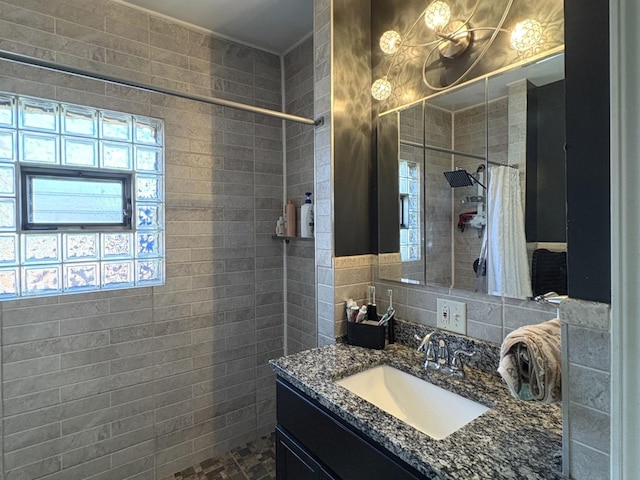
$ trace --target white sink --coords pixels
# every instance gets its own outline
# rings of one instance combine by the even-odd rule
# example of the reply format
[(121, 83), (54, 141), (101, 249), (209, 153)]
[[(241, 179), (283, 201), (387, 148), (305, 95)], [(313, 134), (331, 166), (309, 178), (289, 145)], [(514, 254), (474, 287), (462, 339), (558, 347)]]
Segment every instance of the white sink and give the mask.
[(381, 365), (339, 380), (336, 383), (418, 430), (437, 440), (443, 439), (479, 416), (489, 409), (485, 406), (427, 382), (419, 378), (387, 365)]

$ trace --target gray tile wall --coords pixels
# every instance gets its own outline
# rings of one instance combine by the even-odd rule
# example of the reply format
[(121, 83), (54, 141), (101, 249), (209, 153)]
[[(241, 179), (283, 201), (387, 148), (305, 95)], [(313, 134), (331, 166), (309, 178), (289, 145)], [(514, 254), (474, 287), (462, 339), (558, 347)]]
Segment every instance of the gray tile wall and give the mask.
[[(454, 265), (453, 284), (458, 289), (474, 291), (486, 291), (475, 274), (473, 268), (473, 261), (480, 256), (483, 230), (467, 226), (463, 232), (460, 228), (456, 228), (453, 234)], [(486, 156), (487, 133), (489, 135), (485, 104), (481, 104), (452, 114), (454, 146), (455, 150), (476, 155)], [(461, 203), (465, 196), (486, 195), (483, 189), (474, 184), (474, 186), (449, 189), (453, 197), (453, 216), (452, 220), (457, 226), (460, 214), (478, 211), (478, 204)], [(460, 155), (453, 155), (454, 167), (466, 169), (470, 173), (475, 173), (478, 167), (485, 162)]]
[[(0, 303), (2, 340), (3, 478), (58, 480), (157, 479), (272, 430), (275, 420), (275, 396), (273, 376), (265, 361), (283, 353), (282, 245), (270, 237), (282, 207), (283, 181), (281, 121), (247, 113), (3, 62), (0, 71), (0, 90), (164, 118), (166, 127), (166, 218), (167, 284), (161, 287), (14, 301)], [(281, 106), (280, 58), (272, 55), (222, 40), (108, 0), (9, 0), (0, 2), (0, 38), (3, 48), (121, 77), (200, 94), (217, 96), (275, 109)]]
[[(317, 336), (315, 316), (316, 303), (314, 240), (293, 240), (286, 246), (287, 268), (287, 344), (288, 354), (315, 347), (317, 343)], [(288, 122), (286, 132), (286, 196), (293, 199), (297, 206), (297, 235), (300, 235), (300, 206), (305, 200), (305, 192), (314, 192), (314, 127)], [(310, 37), (284, 57), (286, 112), (307, 117), (314, 117), (314, 61), (313, 38)], [(312, 202), (316, 200), (312, 195)]]
[(324, 124), (316, 128), (314, 134), (315, 166), (315, 261), (317, 282), (316, 293), (317, 342), (319, 346), (334, 343), (335, 339), (334, 275), (333, 262), (334, 249), (333, 232), (333, 196), (332, 101), (332, 0), (315, 0), (314, 7), (314, 118), (324, 118)]
[(611, 421), (610, 416), (611, 392), (610, 384), (611, 378), (610, 310), (609, 305), (570, 299), (562, 304), (560, 309), (563, 326), (563, 376), (570, 380), (563, 383), (563, 452), (565, 471), (573, 480), (605, 480), (609, 478)]
[[(380, 291), (393, 290), (393, 303), (398, 317), (409, 321), (434, 327), (436, 326), (436, 300), (441, 298), (464, 302), (467, 304), (467, 335), (482, 340), (499, 344), (508, 333), (523, 325), (539, 323), (557, 317), (557, 310), (550, 306), (537, 304), (531, 301), (524, 301), (443, 287), (431, 286), (412, 286), (376, 280), (376, 285)], [(378, 308), (386, 309), (388, 305), (385, 299), (381, 297)]]

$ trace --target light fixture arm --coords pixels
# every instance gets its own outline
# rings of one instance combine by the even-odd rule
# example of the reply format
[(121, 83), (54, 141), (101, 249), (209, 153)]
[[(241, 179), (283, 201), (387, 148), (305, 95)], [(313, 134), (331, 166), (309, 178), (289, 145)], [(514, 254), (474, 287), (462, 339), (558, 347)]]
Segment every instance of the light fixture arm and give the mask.
[(482, 59), (494, 41), (499, 32), (505, 31), (502, 27), (510, 10), (514, 0), (509, 0), (507, 5), (499, 22), (496, 27), (477, 27), (477, 29), (483, 28), (481, 29), (493, 30), (491, 37), (482, 49), (479, 55), (463, 74), (458, 77), (454, 82), (444, 87), (437, 87), (432, 85), (426, 78), (426, 66), (435, 49), (432, 50), (426, 58), (422, 70), (423, 81), (426, 86), (435, 91), (442, 91), (457, 85), (465, 79), (467, 75), (471, 72)]

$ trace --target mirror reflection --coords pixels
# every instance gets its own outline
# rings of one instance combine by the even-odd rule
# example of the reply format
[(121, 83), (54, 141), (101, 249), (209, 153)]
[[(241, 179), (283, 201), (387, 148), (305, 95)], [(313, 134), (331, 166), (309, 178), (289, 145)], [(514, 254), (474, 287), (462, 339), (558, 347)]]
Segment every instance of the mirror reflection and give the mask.
[(564, 184), (564, 105), (563, 54), (557, 53), (477, 81), (427, 98), (423, 101), (378, 116), (379, 277), (383, 279), (410, 283), (431, 284), (518, 298), (526, 298), (548, 292), (566, 293), (566, 256)]

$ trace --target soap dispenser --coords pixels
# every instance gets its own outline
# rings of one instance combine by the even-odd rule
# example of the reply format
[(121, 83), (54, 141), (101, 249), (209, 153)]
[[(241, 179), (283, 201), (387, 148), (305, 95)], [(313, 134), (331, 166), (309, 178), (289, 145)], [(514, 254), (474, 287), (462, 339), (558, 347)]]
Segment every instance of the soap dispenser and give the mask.
[(301, 207), (301, 223), (300, 227), (301, 231), (301, 237), (308, 238), (312, 238), (314, 235), (314, 218), (313, 205), (311, 201), (312, 192), (306, 192), (306, 198), (305, 202)]

